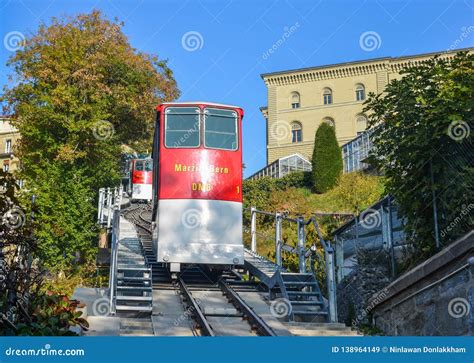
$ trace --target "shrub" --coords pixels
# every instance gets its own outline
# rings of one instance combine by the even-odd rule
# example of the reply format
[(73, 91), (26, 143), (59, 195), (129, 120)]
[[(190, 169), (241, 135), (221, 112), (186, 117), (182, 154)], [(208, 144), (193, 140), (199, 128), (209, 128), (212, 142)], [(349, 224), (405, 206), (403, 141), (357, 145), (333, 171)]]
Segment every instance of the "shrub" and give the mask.
[(314, 190), (319, 193), (323, 193), (329, 190), (336, 185), (342, 171), (343, 166), (341, 150), (337, 141), (334, 128), (326, 123), (322, 123), (318, 128), (315, 137), (315, 142), (312, 159), (312, 178)]
[(85, 319), (81, 318), (82, 312), (76, 310), (80, 305), (77, 300), (71, 300), (67, 297), (63, 295), (57, 295), (50, 292), (36, 297), (32, 304), (33, 310), (30, 317), (31, 321), (18, 324), (17, 329), (17, 335), (40, 336), (66, 336), (75, 335), (77, 334), (69, 330), (71, 326), (79, 326), (87, 330), (89, 325)]

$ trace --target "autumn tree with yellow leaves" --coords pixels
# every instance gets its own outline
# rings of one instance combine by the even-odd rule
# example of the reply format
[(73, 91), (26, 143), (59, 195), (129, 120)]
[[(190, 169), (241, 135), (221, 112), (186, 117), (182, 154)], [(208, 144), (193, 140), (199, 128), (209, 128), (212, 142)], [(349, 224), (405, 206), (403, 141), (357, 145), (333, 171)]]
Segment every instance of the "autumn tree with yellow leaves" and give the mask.
[(96, 230), (94, 223), (96, 195), (99, 187), (116, 185), (119, 181), (119, 163), (122, 144), (140, 151), (150, 150), (154, 123), (154, 106), (160, 102), (175, 100), (180, 94), (171, 70), (164, 59), (135, 50), (122, 31), (123, 23), (107, 20), (98, 10), (89, 13), (63, 19), (53, 18), (49, 25), (41, 25), (36, 33), (27, 37), (24, 46), (13, 54), (7, 63), (13, 70), (11, 77), (14, 86), (4, 89), (3, 102), (7, 105), (4, 111), (11, 115), (21, 134), (21, 141), (17, 151), (22, 163), (21, 176), (24, 180), (28, 196), (36, 195), (36, 209), (35, 234), (39, 241), (40, 257), (50, 266), (71, 266), (78, 263), (93, 261)]

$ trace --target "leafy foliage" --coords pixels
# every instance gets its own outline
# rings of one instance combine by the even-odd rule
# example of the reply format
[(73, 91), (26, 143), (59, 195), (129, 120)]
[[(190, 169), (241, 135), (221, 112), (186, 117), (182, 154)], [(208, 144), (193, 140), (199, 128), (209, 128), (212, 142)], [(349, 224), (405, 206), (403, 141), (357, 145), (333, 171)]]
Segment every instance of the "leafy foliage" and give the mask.
[[(299, 172), (290, 174), (280, 179), (263, 178), (256, 180), (245, 180), (243, 184), (244, 206), (248, 208), (253, 206), (260, 210), (271, 212), (284, 212), (293, 217), (301, 215), (307, 219), (317, 212), (332, 213), (356, 213), (367, 208), (381, 198), (384, 193), (384, 189), (381, 177), (366, 175), (359, 173), (343, 174), (339, 179), (338, 185), (331, 190), (323, 194), (312, 193), (310, 174)], [(271, 259), (275, 259), (274, 232), (274, 219), (270, 217), (257, 215), (258, 244), (258, 252)], [(318, 216), (318, 223), (324, 238), (330, 241), (332, 231), (345, 222), (347, 218), (330, 215), (325, 216)], [(282, 237), (286, 244), (296, 247), (297, 241), (296, 224), (284, 222), (282, 226)], [(296, 270), (298, 263), (296, 255), (283, 253), (284, 265), (291, 270)], [(324, 272), (322, 266), (322, 251), (317, 251), (321, 257), (316, 263), (315, 267), (319, 280), (323, 281)], [(307, 228), (307, 247), (318, 239), (315, 228)], [(246, 212), (244, 216), (244, 223), (247, 233), (250, 225), (250, 213)], [(245, 242), (250, 245), (250, 234), (244, 233)]]
[(33, 259), (33, 254), (37, 248), (36, 240), (32, 237), (31, 219), (26, 217), (25, 211), (20, 205), (16, 196), (17, 186), (12, 175), (0, 170), (0, 214), (1, 218), (0, 230), (0, 335), (76, 335), (69, 331), (70, 326), (77, 325), (87, 328), (87, 322), (79, 316), (83, 313), (76, 311), (79, 302), (69, 300), (64, 296), (44, 291), (45, 274), (41, 266), (40, 261)]
[(83, 306), (76, 300), (71, 300), (65, 296), (61, 295), (56, 295), (50, 292), (46, 294), (42, 294), (36, 297), (32, 304), (33, 308), (31, 316), (31, 321), (20, 323), (18, 327), (17, 335), (40, 336), (69, 336), (77, 334), (69, 329), (73, 326), (79, 326), (82, 328), (87, 329), (89, 326), (88, 322), (82, 317), (82, 311), (77, 311), (78, 307)]
[(25, 180), (29, 197), (34, 193), (37, 197), (36, 234), (40, 242), (39, 255), (48, 266), (69, 265), (79, 261), (90, 261), (94, 254), (93, 239), (96, 234), (94, 223), (94, 213), (96, 192), (99, 187), (116, 185), (119, 180), (121, 145), (126, 144), (140, 151), (149, 150), (151, 146), (154, 107), (158, 102), (174, 100), (179, 94), (172, 72), (168, 67), (165, 60), (136, 51), (129, 43), (121, 28), (123, 24), (106, 20), (97, 10), (91, 13), (69, 18), (53, 19), (49, 26), (41, 25), (36, 33), (26, 40), (25, 47), (17, 51), (7, 63), (13, 68), (15, 85), (5, 91), (3, 98), (8, 104), (6, 112), (13, 115), (14, 121), (22, 136), (18, 151), (22, 164), (21, 178)]
[(337, 141), (334, 128), (327, 123), (323, 122), (318, 128), (316, 132), (314, 148), (312, 158), (312, 174), (314, 190), (320, 193), (323, 193), (329, 190), (337, 184), (338, 179), (341, 175), (343, 166), (341, 150)]
[[(474, 55), (461, 52), (451, 59), (434, 58), (420, 64), (414, 65), (400, 72), (403, 78), (391, 81), (383, 94), (378, 95), (370, 94), (365, 109), (369, 116), (369, 125), (373, 127), (372, 139), (374, 146), (373, 161), (385, 174), (387, 181), (387, 189), (395, 198), (399, 205), (399, 210), (406, 220), (406, 232), (417, 248), (418, 253), (429, 255), (433, 252), (435, 244), (434, 238), (433, 193), (436, 197), (438, 220), (441, 231), (450, 227), (450, 233), (446, 233), (442, 242), (446, 243), (472, 228), (472, 215), (461, 216), (463, 209), (472, 202), (474, 195), (474, 176), (473, 171), (474, 149), (472, 143), (473, 128), (474, 72), (472, 67)], [(465, 219), (460, 223), (452, 223), (460, 219)]]

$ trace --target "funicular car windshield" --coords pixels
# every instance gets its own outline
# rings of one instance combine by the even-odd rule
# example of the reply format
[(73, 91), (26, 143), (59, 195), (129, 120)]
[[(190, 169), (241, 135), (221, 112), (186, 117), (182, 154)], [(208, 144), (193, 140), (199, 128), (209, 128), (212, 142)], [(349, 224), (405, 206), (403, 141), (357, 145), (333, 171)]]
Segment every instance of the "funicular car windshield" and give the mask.
[(214, 108), (209, 107), (204, 109), (204, 113), (200, 114), (200, 109), (196, 107), (168, 107), (165, 112), (165, 146), (168, 148), (197, 148), (201, 146), (201, 123), (204, 123), (204, 148), (234, 151), (238, 149), (238, 138), (237, 113), (233, 110)]

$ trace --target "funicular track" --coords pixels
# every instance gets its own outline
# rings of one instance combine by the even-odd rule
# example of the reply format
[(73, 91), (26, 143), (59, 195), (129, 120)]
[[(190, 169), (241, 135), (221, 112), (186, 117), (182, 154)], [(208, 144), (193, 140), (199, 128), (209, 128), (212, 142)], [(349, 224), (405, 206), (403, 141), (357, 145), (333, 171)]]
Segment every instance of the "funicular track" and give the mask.
[(152, 250), (151, 233), (151, 206), (144, 204), (137, 204), (125, 209), (123, 213), (125, 218), (136, 225), (142, 247), (147, 263), (152, 269), (152, 286), (154, 291), (161, 290), (173, 290), (181, 295), (185, 308), (185, 314), (193, 317), (194, 323), (193, 330), (195, 335), (214, 336), (231, 335), (246, 336), (276, 336), (275, 332), (239, 295), (238, 291), (257, 291), (254, 286), (243, 284), (239, 275), (231, 271), (226, 271), (221, 274), (216, 274), (202, 266), (189, 266), (180, 274), (177, 280), (172, 280), (170, 273), (164, 265), (157, 262)]

